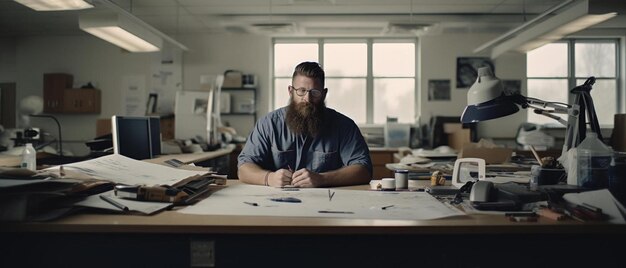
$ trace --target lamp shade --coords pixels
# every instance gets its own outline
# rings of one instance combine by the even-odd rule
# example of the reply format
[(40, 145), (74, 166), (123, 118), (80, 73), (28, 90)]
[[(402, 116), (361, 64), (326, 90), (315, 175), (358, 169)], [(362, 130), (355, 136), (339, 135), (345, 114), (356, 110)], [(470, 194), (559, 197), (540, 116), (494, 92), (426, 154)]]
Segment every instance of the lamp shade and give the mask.
[(15, 1), (32, 9), (38, 11), (48, 11), (71, 10), (78, 10), (82, 9), (93, 8), (93, 5), (82, 0), (15, 0)]
[(79, 15), (79, 28), (106, 41), (114, 44), (130, 52), (150, 52), (159, 51), (162, 46), (163, 40), (157, 35), (148, 29), (135, 22), (130, 18), (122, 14), (111, 12), (105, 12), (101, 13), (94, 12)]
[(461, 120), (462, 123), (470, 123), (493, 119), (509, 115), (517, 112), (519, 109), (513, 100), (505, 95), (501, 81), (496, 77), (493, 74), (489, 67), (483, 67), (478, 69), (478, 76), (476, 81), (469, 90), (467, 95), (468, 103), (462, 115)]

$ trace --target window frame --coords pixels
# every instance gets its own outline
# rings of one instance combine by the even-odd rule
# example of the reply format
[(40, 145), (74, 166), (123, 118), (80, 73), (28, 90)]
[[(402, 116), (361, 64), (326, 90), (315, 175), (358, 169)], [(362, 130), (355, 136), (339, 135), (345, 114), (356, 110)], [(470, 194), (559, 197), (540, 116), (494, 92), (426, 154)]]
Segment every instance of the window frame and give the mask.
[[(576, 74), (575, 45), (582, 43), (613, 43), (615, 48), (615, 77), (595, 77), (596, 81), (601, 80), (614, 80), (616, 87), (615, 113), (621, 113), (625, 104), (624, 99), (624, 90), (620, 81), (622, 81), (622, 75), (621, 71), (622, 65), (620, 61), (621, 57), (620, 53), (621, 49), (620, 38), (609, 38), (566, 38), (562, 40), (553, 42), (554, 43), (565, 43), (567, 46), (567, 76), (539, 77), (526, 76), (526, 82), (528, 86), (529, 80), (548, 80), (563, 79), (567, 80), (568, 91), (580, 84), (576, 80), (585, 80), (590, 77), (577, 77)], [(575, 95), (568, 93), (568, 103), (572, 104), (575, 100)], [(609, 125), (602, 125), (602, 127), (613, 127), (612, 123)]]
[[(316, 43), (318, 46), (318, 53), (319, 63), (324, 67), (324, 44), (343, 43), (364, 43), (367, 47), (367, 72), (365, 76), (326, 76), (326, 79), (341, 78), (364, 78), (366, 82), (366, 122), (358, 124), (361, 125), (381, 125), (379, 124), (374, 124), (374, 83), (375, 79), (384, 78), (410, 78), (414, 80), (413, 91), (414, 89), (414, 117), (418, 116), (419, 107), (418, 80), (418, 38), (408, 37), (321, 37), (317, 38), (305, 37), (301, 38), (293, 37), (276, 37), (272, 39), (270, 58), (271, 73), (270, 86), (271, 90), (269, 96), (270, 110), (274, 110), (278, 108), (275, 102), (275, 95), (277, 91), (273, 82), (277, 79), (291, 79), (291, 76), (276, 76), (275, 63), (275, 44), (282, 44)], [(415, 59), (414, 76), (373, 76), (373, 43), (413, 43), (415, 51), (414, 54)]]

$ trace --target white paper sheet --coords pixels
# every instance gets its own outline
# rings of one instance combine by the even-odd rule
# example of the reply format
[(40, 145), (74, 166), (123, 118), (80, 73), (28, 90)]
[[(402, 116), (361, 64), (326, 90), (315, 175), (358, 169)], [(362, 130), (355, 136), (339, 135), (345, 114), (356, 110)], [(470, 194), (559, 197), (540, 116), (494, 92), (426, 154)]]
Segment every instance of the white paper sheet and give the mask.
[[(186, 178), (196, 175), (205, 173), (200, 171), (183, 170), (133, 159), (117, 154), (113, 154), (94, 159), (63, 165), (64, 169), (82, 173), (96, 178), (110, 181), (116, 183), (131, 185), (172, 185)], [(58, 171), (59, 166), (55, 166), (45, 170)]]
[(122, 77), (122, 89), (121, 91), (122, 115), (133, 116), (144, 116), (146, 113), (146, 79), (144, 75), (128, 75)]
[[(328, 189), (300, 189), (296, 191), (285, 191), (281, 189), (263, 186), (245, 185), (232, 185), (214, 193), (209, 197), (192, 206), (177, 211), (186, 214), (215, 215), (281, 216), (296, 217), (333, 217), (363, 219), (420, 220), (425, 220), (464, 215), (460, 210), (445, 205), (426, 193), (420, 192), (393, 192), (346, 190), (330, 190), (334, 194), (332, 200), (329, 200)], [(302, 203), (291, 203), (271, 201), (270, 199), (278, 197), (294, 197), (300, 199)], [(348, 213), (322, 213), (318, 211), (346, 212)], [(257, 206), (250, 205), (243, 202), (256, 203)], [(386, 209), (381, 209), (387, 206), (393, 206)]]
[(86, 207), (99, 208), (122, 212), (122, 209), (118, 208), (115, 206), (101, 199), (99, 195), (105, 195), (117, 202), (128, 207), (130, 211), (135, 211), (143, 213), (149, 215), (164, 209), (171, 205), (171, 203), (161, 202), (154, 202), (138, 201), (120, 198), (117, 198), (112, 191), (107, 192), (95, 195), (89, 196), (84, 200), (76, 203), (75, 206), (82, 206)]

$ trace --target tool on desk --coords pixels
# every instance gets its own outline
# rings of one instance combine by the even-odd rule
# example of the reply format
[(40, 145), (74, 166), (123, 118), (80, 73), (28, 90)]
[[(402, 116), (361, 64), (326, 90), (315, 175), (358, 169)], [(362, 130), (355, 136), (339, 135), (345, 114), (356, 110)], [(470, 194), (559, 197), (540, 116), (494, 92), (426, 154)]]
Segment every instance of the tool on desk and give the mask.
[(252, 206), (258, 206), (258, 203), (253, 202), (249, 202), (245, 201), (242, 203)]
[(330, 189), (328, 189), (328, 193), (329, 201), (332, 201), (333, 195), (334, 197), (335, 192), (332, 192), (332, 194)]
[(505, 213), (505, 216), (510, 217), (536, 217), (537, 215), (535, 212), (531, 211), (521, 211), (519, 212), (509, 212)]
[(325, 210), (322, 210), (318, 211), (318, 213), (322, 213), (337, 214), (354, 214), (353, 212), (349, 211), (335, 211)]
[(129, 209), (128, 207), (118, 202), (107, 196), (103, 195), (99, 195), (100, 198), (106, 202), (124, 211), (128, 211)]
[(294, 197), (279, 197), (277, 198), (270, 198), (271, 201), (280, 202), (295, 203), (299, 203), (303, 202), (299, 199)]
[(286, 185), (281, 187), (283, 191), (299, 191), (300, 189), (295, 187), (295, 186)]
[(545, 217), (552, 220), (559, 221), (563, 220), (565, 219), (565, 215), (561, 213), (556, 212), (548, 208), (542, 208), (537, 211), (538, 215)]
[(538, 218), (537, 216), (510, 216), (508, 217), (510, 221), (519, 222), (536, 222)]
[(177, 159), (170, 159), (163, 162), (169, 165), (177, 168), (183, 165), (184, 163), (181, 161)]
[(168, 202), (177, 203), (182, 201), (188, 198), (190, 196), (185, 191), (173, 187), (159, 186), (150, 186), (134, 185), (130, 186), (126, 185), (116, 185), (114, 189), (115, 195), (119, 197), (124, 198), (143, 201), (151, 201)]
[(535, 158), (539, 164), (540, 166), (544, 166), (544, 165), (543, 161), (542, 161), (533, 145), (531, 145), (529, 146), (532, 153)]
[(389, 206), (384, 206), (380, 209), (385, 210), (389, 208), (394, 207), (394, 205), (387, 205)]

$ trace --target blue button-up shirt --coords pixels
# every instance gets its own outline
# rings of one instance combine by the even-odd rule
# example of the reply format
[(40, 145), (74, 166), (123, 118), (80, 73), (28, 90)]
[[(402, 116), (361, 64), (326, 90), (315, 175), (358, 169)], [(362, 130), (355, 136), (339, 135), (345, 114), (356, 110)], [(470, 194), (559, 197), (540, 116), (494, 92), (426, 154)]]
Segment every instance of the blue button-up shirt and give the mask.
[(353, 120), (327, 107), (324, 121), (325, 125), (321, 133), (314, 137), (291, 133), (285, 120), (286, 106), (268, 114), (257, 122), (238, 158), (238, 166), (247, 163), (254, 163), (264, 169), (274, 171), (282, 168), (295, 170), (306, 168), (314, 172), (319, 173), (335, 170), (345, 166), (358, 164), (366, 167), (372, 175), (372, 165), (367, 145), (358, 127)]

